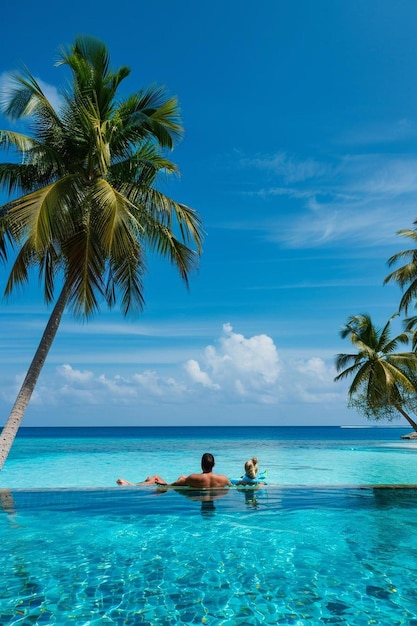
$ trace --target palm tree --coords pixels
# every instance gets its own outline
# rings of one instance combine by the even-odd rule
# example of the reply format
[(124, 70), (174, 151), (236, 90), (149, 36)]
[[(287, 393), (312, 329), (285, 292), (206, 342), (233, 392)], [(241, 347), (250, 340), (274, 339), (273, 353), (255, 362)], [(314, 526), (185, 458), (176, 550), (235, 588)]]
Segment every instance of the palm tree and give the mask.
[(409, 334), (404, 332), (391, 339), (390, 334), (390, 327), (393, 319), (397, 314), (391, 317), (382, 329), (376, 329), (369, 315), (364, 314), (349, 317), (346, 324), (341, 330), (340, 334), (343, 339), (349, 338), (355, 349), (355, 353), (349, 354), (339, 354), (336, 358), (336, 368), (339, 373), (334, 380), (338, 381), (353, 376), (348, 392), (352, 404), (368, 417), (375, 419), (387, 418), (391, 420), (393, 409), (404, 417), (416, 432), (417, 424), (403, 408), (414, 408), (417, 389), (417, 355), (413, 352), (396, 353), (399, 344), (407, 344), (409, 340)]
[[(384, 284), (391, 282), (396, 282), (403, 289), (408, 285), (402, 296), (399, 307), (399, 311), (403, 311), (407, 312), (412, 300), (416, 298), (417, 294), (417, 249), (409, 249), (400, 252), (392, 256), (387, 262), (390, 267), (399, 261), (404, 259), (408, 262), (401, 267), (397, 268), (384, 279)], [(410, 238), (417, 246), (417, 230), (404, 229), (397, 232), (398, 235)]]
[[(17, 120), (29, 117), (32, 122), (32, 136), (10, 131), (0, 131), (0, 147), (13, 150), (20, 158), (0, 165), (0, 184), (18, 196), (0, 208), (0, 258), (6, 262), (12, 249), (16, 253), (5, 291), (6, 295), (11, 294), (15, 286), (29, 281), (31, 267), (37, 267), (46, 303), (55, 302), (49, 321), (0, 439), (0, 470), (4, 464), (67, 305), (76, 317), (88, 318), (98, 311), (101, 299), (111, 308), (118, 301), (124, 315), (141, 311), (144, 305), (142, 280), (145, 269), (145, 254), (149, 249), (169, 259), (188, 286), (189, 272), (197, 267), (202, 245), (202, 224), (196, 211), (157, 191), (159, 175), (169, 176), (177, 173), (177, 167), (164, 155), (182, 134), (177, 99), (167, 97), (162, 88), (152, 87), (116, 101), (118, 86), (129, 75), (129, 68), (111, 70), (108, 50), (102, 42), (88, 37), (79, 37), (68, 50), (62, 49), (59, 64), (70, 68), (72, 79), (71, 87), (64, 91), (61, 106), (54, 108), (29, 70), (12, 75), (13, 86), (3, 98), (2, 110), (9, 117)], [(56, 300), (54, 294), (57, 282), (63, 286)]]

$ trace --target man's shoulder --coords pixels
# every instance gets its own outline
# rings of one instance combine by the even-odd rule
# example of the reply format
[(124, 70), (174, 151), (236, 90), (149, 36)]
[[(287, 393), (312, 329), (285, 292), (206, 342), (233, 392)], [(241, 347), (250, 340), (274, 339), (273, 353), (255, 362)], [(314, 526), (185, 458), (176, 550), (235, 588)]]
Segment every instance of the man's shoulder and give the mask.
[(216, 476), (216, 480), (215, 482), (222, 486), (230, 485), (231, 484), (229, 479), (227, 476), (223, 475), (218, 475)]
[(185, 480), (185, 485), (192, 487), (199, 488), (216, 488), (223, 487), (227, 486), (231, 484), (229, 479), (224, 475), (219, 474), (215, 474), (211, 473), (190, 474)]
[(207, 480), (206, 475), (202, 474), (191, 474), (186, 478), (185, 483), (186, 485), (194, 487), (198, 487), (206, 485), (208, 481)]
[(212, 474), (208, 480), (208, 486), (215, 488), (219, 487), (223, 487), (227, 486), (231, 484), (229, 479), (225, 475), (217, 474)]

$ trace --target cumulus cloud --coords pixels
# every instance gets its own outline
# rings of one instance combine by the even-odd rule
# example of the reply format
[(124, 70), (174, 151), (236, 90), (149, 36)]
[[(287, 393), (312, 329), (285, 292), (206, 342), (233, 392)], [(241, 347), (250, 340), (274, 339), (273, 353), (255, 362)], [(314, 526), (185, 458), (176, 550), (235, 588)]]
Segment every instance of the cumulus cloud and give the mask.
[(302, 402), (307, 403), (333, 402), (338, 399), (341, 399), (341, 394), (345, 394), (345, 390), (340, 386), (337, 387), (334, 382), (335, 371), (333, 363), (326, 363), (322, 358), (316, 357), (311, 357), (304, 360), (296, 360), (291, 363), (290, 371), (293, 380), (292, 391)]
[(69, 364), (65, 364), (57, 368), (58, 373), (64, 378), (70, 382), (85, 383), (89, 382), (93, 377), (93, 373), (89, 371), (82, 371), (72, 368)]
[(326, 380), (328, 379), (329, 369), (326, 365), (323, 359), (317, 357), (313, 357), (305, 361), (299, 361), (296, 365), (296, 370), (303, 374), (313, 377), (315, 379)]
[(214, 390), (219, 390), (228, 396), (234, 396), (262, 402), (270, 401), (271, 394), (274, 395), (278, 376), (280, 370), (277, 350), (272, 339), (264, 334), (258, 335), (248, 338), (239, 333), (235, 333), (230, 324), (225, 324), (217, 346), (207, 346), (202, 356), (201, 363), (191, 360), (186, 363), (186, 370), (192, 381)]
[(142, 390), (156, 397), (162, 397), (177, 398), (181, 397), (186, 393), (187, 389), (185, 384), (171, 376), (165, 377), (160, 375), (155, 371), (147, 370), (140, 374), (134, 374), (132, 378), (133, 382), (137, 383)]
[[(76, 369), (67, 363), (56, 368), (54, 374), (43, 374), (36, 388), (31, 402), (38, 406), (70, 407), (80, 405), (91, 406), (138, 407), (142, 405), (174, 404), (185, 405), (195, 402), (220, 406), (246, 403), (255, 406), (275, 405), (278, 409), (283, 403), (305, 404), (341, 401), (342, 389), (335, 386), (333, 380), (335, 373), (332, 359), (310, 354), (305, 359), (286, 357), (284, 361), (279, 354), (273, 338), (264, 333), (247, 336), (234, 330), (230, 323), (225, 323), (216, 341), (205, 347), (197, 358), (191, 358), (168, 369), (168, 373), (163, 373), (157, 368), (131, 372), (125, 375)], [(14, 401), (23, 379), (23, 375), (16, 378), (12, 386), (4, 387), (3, 398), (10, 402)], [(166, 371), (168, 367), (160, 365)]]
[(220, 389), (220, 385), (213, 383), (210, 377), (207, 372), (202, 371), (198, 362), (194, 360), (189, 360), (185, 365), (185, 369), (189, 376), (191, 380), (205, 387), (212, 389)]

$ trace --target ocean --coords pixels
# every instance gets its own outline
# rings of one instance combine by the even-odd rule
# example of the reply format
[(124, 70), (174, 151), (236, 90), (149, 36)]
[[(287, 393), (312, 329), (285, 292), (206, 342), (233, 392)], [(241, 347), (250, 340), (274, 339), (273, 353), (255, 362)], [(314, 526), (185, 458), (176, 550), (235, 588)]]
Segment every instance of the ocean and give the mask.
[(149, 475), (157, 473), (168, 482), (175, 481), (179, 475), (200, 471), (201, 454), (211, 452), (216, 458), (215, 471), (236, 479), (242, 475), (245, 461), (254, 456), (258, 457), (260, 470), (268, 470), (268, 484), (287, 485), (325, 485), (417, 483), (417, 442), (402, 440), (400, 436), (411, 431), (406, 427), (345, 428), (336, 426), (310, 427), (95, 427), (73, 428), (67, 427), (21, 428), (0, 476), (0, 488), (59, 488), (114, 487), (119, 476), (135, 483), (143, 480)]

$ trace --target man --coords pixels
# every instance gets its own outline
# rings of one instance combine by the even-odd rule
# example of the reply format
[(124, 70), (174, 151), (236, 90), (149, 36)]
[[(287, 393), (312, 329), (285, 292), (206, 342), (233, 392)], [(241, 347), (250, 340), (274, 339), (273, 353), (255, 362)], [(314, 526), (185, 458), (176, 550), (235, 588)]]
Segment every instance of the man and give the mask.
[[(215, 464), (214, 456), (210, 453), (203, 453), (201, 463), (202, 472), (194, 474), (180, 476), (174, 483), (168, 483), (157, 475), (150, 476), (144, 481), (135, 485), (144, 485), (153, 484), (177, 487), (186, 486), (201, 489), (223, 488), (231, 485), (230, 480), (224, 475), (218, 474), (214, 474), (212, 470)], [(119, 478), (116, 482), (120, 485), (133, 485), (135, 484)]]
[(209, 453), (204, 453), (202, 456), (201, 463), (202, 473), (191, 474), (187, 476), (184, 475), (178, 478), (171, 486), (186, 486), (203, 489), (212, 488), (219, 488), (232, 485), (230, 481), (225, 475), (218, 474), (214, 474), (212, 470), (215, 464), (214, 456)]

